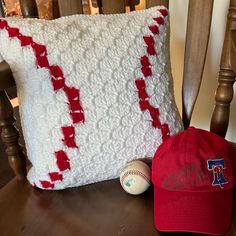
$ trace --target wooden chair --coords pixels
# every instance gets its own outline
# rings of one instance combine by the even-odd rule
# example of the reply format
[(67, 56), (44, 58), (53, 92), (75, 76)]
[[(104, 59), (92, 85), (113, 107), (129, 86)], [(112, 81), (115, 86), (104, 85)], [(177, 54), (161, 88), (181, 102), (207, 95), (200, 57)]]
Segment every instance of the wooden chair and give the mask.
[[(0, 236), (28, 235), (41, 236), (81, 235), (85, 236), (112, 235), (133, 235), (137, 236), (168, 235), (156, 232), (153, 221), (153, 190), (149, 189), (146, 193), (137, 197), (126, 194), (120, 187), (118, 180), (107, 181), (82, 187), (59, 191), (42, 191), (33, 189), (26, 180), (26, 163), (22, 148), (18, 143), (18, 132), (14, 126), (13, 110), (5, 90), (10, 87), (15, 86), (14, 79), (7, 63), (3, 62), (0, 65), (0, 125), (2, 129), (1, 137), (6, 146), (6, 150), (10, 165), (17, 176), (0, 190)], [(189, 126), (194, 106), (200, 86), (205, 60), (212, 14), (213, 0), (189, 0), (189, 7), (184, 65), (183, 98), (183, 120), (185, 128)], [(211, 122), (211, 130), (224, 137), (228, 126), (230, 105), (233, 95), (233, 85), (235, 81), (236, 63), (236, 28), (235, 24), (236, 14), (236, 0), (230, 0), (229, 13), (219, 76), (219, 84), (216, 94), (216, 104)], [(82, 5), (80, 0), (58, 0), (58, 5), (61, 15), (68, 15), (77, 12), (82, 13)], [(111, 0), (101, 0), (100, 4), (103, 14), (125, 12), (125, 1)], [(38, 17), (35, 0), (20, 0), (21, 7), (24, 17)], [(168, 7), (169, 0), (147, 0), (145, 4), (149, 7), (159, 4), (163, 4)], [(227, 235), (236, 235), (236, 219)], [(3, 17), (2, 8), (0, 11)], [(201, 41), (201, 47), (198, 46)]]

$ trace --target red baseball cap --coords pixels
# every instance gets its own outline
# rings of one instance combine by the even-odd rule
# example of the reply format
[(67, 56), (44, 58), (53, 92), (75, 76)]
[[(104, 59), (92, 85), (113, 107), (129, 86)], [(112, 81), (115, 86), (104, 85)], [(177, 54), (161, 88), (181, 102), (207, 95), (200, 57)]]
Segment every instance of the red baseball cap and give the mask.
[(232, 155), (233, 148), (226, 140), (210, 132), (191, 127), (184, 131), (171, 137), (162, 144), (155, 153), (152, 164), (152, 179), (154, 186), (154, 219), (156, 228), (160, 231), (171, 232), (188, 232), (221, 235), (226, 233), (231, 222), (232, 214), (233, 191), (234, 183), (232, 160)]

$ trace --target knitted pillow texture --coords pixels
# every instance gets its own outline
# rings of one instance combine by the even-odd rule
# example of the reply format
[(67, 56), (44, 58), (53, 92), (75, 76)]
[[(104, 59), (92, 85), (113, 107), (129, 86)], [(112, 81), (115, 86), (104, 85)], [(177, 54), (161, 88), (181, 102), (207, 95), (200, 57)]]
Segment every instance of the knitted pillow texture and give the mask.
[(130, 161), (141, 158), (152, 158), (157, 148), (166, 138), (182, 130), (182, 123), (173, 96), (172, 79), (170, 69), (168, 43), (169, 38), (168, 13), (166, 7), (161, 6), (144, 10), (122, 14), (88, 16), (84, 15), (76, 15), (62, 18), (51, 21), (32, 19), (0, 18), (0, 61), (5, 60), (11, 67), (17, 86), (21, 121), (28, 157), (32, 165), (27, 177), (31, 184), (42, 189), (64, 189), (119, 177), (120, 170)]

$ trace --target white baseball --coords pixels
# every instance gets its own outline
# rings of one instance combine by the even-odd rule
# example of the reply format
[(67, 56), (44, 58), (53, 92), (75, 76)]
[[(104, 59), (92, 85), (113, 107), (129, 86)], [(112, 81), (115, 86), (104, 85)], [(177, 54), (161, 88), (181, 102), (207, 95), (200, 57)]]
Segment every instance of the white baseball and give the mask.
[(131, 194), (136, 195), (140, 194), (146, 191), (149, 187), (151, 183), (150, 170), (149, 166), (145, 163), (141, 161), (138, 160), (128, 163), (127, 166), (121, 171), (120, 176), (120, 182), (123, 189), (127, 192)]

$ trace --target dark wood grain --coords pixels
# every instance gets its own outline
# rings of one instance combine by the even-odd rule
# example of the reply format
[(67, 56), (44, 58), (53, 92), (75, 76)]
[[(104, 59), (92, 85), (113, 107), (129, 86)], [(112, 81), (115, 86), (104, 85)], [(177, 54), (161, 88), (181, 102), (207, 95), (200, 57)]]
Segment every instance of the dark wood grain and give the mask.
[[(97, 6), (99, 10), (99, 14), (102, 14), (102, 0), (97, 0)], [(92, 2), (94, 2), (93, 0)]]
[(140, 0), (126, 0), (125, 3), (126, 6), (129, 6), (130, 10), (130, 11), (134, 11), (135, 10), (135, 6), (139, 4), (140, 4)]
[(2, 1), (0, 1), (0, 17), (4, 17), (5, 15), (4, 9)]
[[(15, 175), (10, 166), (8, 163), (8, 158), (5, 149), (5, 145), (0, 140), (0, 188), (1, 188), (6, 185), (9, 181), (15, 177)], [(16, 122), (15, 125), (18, 130), (20, 130), (20, 133), (22, 133), (22, 131), (19, 116), (19, 107), (14, 107), (14, 117), (16, 118)], [(21, 134), (19, 141), (24, 147), (24, 140)], [(1, 127), (0, 129), (0, 134), (1, 132)]]
[(37, 5), (35, 0), (19, 0), (20, 5), (22, 14), (24, 18), (38, 18), (39, 14), (38, 13)]
[[(135, 6), (139, 4), (140, 4), (140, 0), (125, 0), (125, 6), (128, 6), (130, 9), (130, 11), (134, 11), (135, 10)], [(96, 1), (92, 1), (93, 8), (94, 7), (98, 7), (100, 15), (101, 14), (103, 13), (102, 0), (98, 0)]]
[(52, 4), (53, 14), (53, 19), (59, 18), (60, 16), (60, 11), (59, 7), (58, 0), (52, 0)]
[(169, 0), (146, 0), (146, 8), (148, 8), (159, 5), (162, 5), (168, 8), (169, 6)]
[[(74, 188), (62, 191), (47, 191), (35, 190), (26, 182), (13, 180), (7, 186), (0, 190), (0, 203), (1, 215), (5, 216), (0, 218), (0, 222), (1, 236), (17, 235), (52, 236), (50, 235), (65, 236), (73, 236), (77, 235), (86, 236), (109, 236), (113, 235), (142, 236), (146, 235), (151, 236), (156, 236), (161, 235), (155, 229), (153, 221), (153, 193), (151, 189), (142, 195), (138, 196), (133, 196), (128, 194), (122, 189), (118, 180), (108, 181), (77, 188)], [(11, 213), (14, 208), (14, 214)]]
[[(1, 211), (0, 224), (1, 236), (7, 236), (11, 235), (18, 236), (27, 236), (31, 235), (38, 236), (50, 236), (54, 235), (61, 236), (73, 236), (77, 235), (86, 236), (146, 236), (199, 236), (204, 234), (184, 233), (162, 233), (157, 231), (154, 226), (153, 203), (153, 189), (151, 188), (142, 195), (135, 196), (127, 194), (121, 187), (118, 180), (106, 181), (86, 186), (59, 191), (49, 191), (35, 190), (29, 185), (27, 181), (18, 181), (14, 179), (6, 186), (0, 190), (0, 207)], [(235, 236), (235, 229), (236, 221), (235, 216), (229, 232), (226, 236)]]
[(103, 12), (103, 14), (110, 14), (121, 13), (125, 12), (125, 1), (123, 0), (118, 1), (116, 0), (102, 0)]
[(233, 98), (234, 93), (233, 89), (233, 85), (235, 81), (236, 71), (236, 28), (236, 0), (231, 0), (230, 3), (229, 11), (226, 29), (223, 49), (221, 59), (219, 76), (218, 77), (218, 86), (216, 91), (215, 100), (215, 105), (211, 121), (210, 129), (214, 132), (223, 137), (226, 135), (227, 130), (229, 122), (230, 108), (230, 104)]
[(4, 91), (0, 91), (0, 117), (1, 137), (3, 142), (6, 146), (6, 151), (9, 163), (15, 174), (18, 179), (24, 179), (26, 176), (26, 160), (24, 155), (22, 146), (18, 144), (19, 133), (18, 131), (14, 125), (15, 121), (15, 119), (13, 115), (13, 109), (8, 97), (5, 91), (3, 90)]
[(16, 176), (15, 175), (11, 169), (8, 163), (7, 156), (5, 152), (5, 147), (1, 141), (0, 146), (0, 189), (4, 186), (12, 179)]
[(15, 87), (15, 82), (9, 65), (4, 61), (0, 63), (0, 90), (2, 90), (13, 87), (14, 85)]
[(58, 0), (58, 3), (61, 17), (62, 16), (66, 16), (76, 14), (81, 14), (83, 13), (82, 0)]
[(184, 70), (182, 96), (182, 103), (183, 111), (182, 116), (185, 128), (189, 126), (194, 106), (199, 92), (205, 61), (210, 31), (211, 22), (213, 5), (214, 0), (190, 0), (189, 3), (188, 17), (186, 37), (185, 51), (184, 64)]

